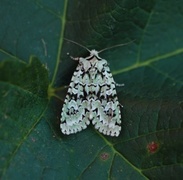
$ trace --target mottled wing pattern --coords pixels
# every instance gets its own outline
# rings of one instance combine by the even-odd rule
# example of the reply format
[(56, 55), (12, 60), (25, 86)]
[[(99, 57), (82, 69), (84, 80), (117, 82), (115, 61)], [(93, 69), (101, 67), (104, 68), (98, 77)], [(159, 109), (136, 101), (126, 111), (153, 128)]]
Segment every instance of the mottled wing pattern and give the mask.
[(84, 90), (85, 86), (85, 83), (83, 82), (83, 78), (82, 78), (85, 73), (83, 70), (83, 68), (79, 63), (72, 77), (64, 103), (62, 110), (61, 117), (61, 125), (60, 123), (61, 131), (65, 134), (70, 134), (78, 132), (85, 128), (90, 124), (90, 120), (89, 119), (86, 115), (86, 109), (88, 109), (89, 103), (85, 98), (86, 95)]
[(106, 60), (100, 58), (95, 50), (92, 50), (90, 56), (86, 58), (78, 58), (79, 63), (73, 75), (68, 91), (63, 107), (61, 117), (61, 131), (65, 134), (70, 134), (78, 132), (85, 128), (92, 122), (96, 129), (100, 132), (106, 135), (114, 136), (118, 136), (120, 132), (121, 128), (121, 118), (120, 105), (117, 96), (114, 81)]

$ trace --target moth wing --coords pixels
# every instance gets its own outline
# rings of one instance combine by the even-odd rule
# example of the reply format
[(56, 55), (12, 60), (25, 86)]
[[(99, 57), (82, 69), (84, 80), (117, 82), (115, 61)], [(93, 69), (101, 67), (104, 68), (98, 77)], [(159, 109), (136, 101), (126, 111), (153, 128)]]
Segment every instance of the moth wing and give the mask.
[(61, 122), (60, 127), (63, 134), (67, 134), (67, 135), (78, 132), (84, 129), (86, 129), (90, 122), (87, 116), (86, 115), (86, 108), (87, 110), (89, 106), (88, 101), (87, 102), (84, 98), (84, 85), (82, 80), (82, 76), (83, 72), (80, 66), (78, 64), (78, 66), (72, 77), (64, 103), (62, 110), (61, 117)]
[(96, 129), (100, 130), (98, 131), (106, 135), (115, 136), (119, 136), (121, 129), (121, 116), (120, 105), (117, 96), (114, 79), (113, 79), (112, 75), (108, 66), (106, 66), (105, 68), (104, 66), (102, 73), (102, 77), (103, 77), (101, 82), (98, 81), (101, 87), (99, 92), (97, 96), (98, 96), (98, 100), (94, 102), (93, 106), (97, 106), (95, 107), (98, 108), (97, 117), (92, 120), (92, 124), (94, 124)]

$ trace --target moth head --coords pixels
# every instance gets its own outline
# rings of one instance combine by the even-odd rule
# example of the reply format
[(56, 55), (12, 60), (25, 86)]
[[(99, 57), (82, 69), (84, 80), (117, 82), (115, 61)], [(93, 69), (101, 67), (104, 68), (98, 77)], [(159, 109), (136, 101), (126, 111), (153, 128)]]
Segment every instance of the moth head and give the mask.
[(90, 51), (90, 55), (98, 56), (98, 51), (97, 51), (93, 49), (93, 50)]
[(90, 51), (90, 56), (95, 56), (99, 59), (100, 59), (98, 55), (98, 51), (97, 51), (93, 49), (93, 50)]
[(97, 51), (94, 49), (90, 51), (90, 56), (98, 56), (98, 51)]

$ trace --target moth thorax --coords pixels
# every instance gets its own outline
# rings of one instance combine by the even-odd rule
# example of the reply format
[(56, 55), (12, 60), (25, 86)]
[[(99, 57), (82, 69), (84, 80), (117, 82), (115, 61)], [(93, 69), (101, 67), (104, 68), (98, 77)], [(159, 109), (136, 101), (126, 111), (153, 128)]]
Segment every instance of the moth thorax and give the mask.
[(98, 56), (98, 51), (94, 50), (91, 50), (90, 53), (90, 55), (94, 56)]

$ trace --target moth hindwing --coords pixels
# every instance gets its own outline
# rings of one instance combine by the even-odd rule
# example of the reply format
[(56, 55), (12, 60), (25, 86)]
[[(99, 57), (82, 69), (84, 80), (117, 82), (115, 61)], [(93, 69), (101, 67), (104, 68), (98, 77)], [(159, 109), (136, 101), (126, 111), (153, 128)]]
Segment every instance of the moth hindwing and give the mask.
[(113, 78), (106, 60), (102, 59), (98, 54), (97, 50), (90, 50), (90, 56), (83, 58), (71, 58), (79, 62), (77, 67), (72, 77), (64, 103), (62, 110), (61, 117), (61, 122), (60, 126), (62, 133), (67, 135), (78, 132), (86, 128), (91, 122), (98, 131), (106, 135), (115, 136), (119, 136), (121, 128), (121, 117), (120, 104), (119, 104), (116, 92), (114, 79)]

